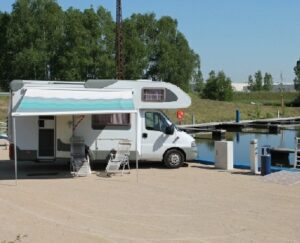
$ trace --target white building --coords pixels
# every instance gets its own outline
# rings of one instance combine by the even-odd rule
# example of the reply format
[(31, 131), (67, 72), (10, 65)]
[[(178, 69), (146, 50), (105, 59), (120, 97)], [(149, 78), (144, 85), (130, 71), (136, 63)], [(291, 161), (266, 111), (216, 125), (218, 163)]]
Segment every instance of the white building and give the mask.
[[(285, 92), (294, 92), (296, 91), (294, 87), (294, 83), (282, 83), (276, 82), (273, 84), (272, 91), (275, 92), (280, 92), (281, 90)], [(248, 83), (236, 83), (234, 82), (231, 84), (234, 91), (239, 92), (248, 92)]]
[(240, 92), (244, 92), (248, 91), (248, 83), (238, 83), (232, 82), (232, 84), (231, 84), (234, 91)]

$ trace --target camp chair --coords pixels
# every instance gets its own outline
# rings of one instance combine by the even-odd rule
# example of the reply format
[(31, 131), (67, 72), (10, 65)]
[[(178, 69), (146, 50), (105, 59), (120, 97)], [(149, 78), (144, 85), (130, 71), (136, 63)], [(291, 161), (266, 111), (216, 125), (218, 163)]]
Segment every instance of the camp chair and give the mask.
[(130, 153), (131, 141), (129, 140), (120, 140), (118, 144), (118, 149), (113, 152), (111, 152), (109, 160), (105, 170), (108, 176), (109, 175), (115, 173), (119, 173), (120, 171), (120, 167), (122, 167), (122, 172), (121, 170), (122, 175), (123, 175), (125, 167), (127, 166), (129, 171), (127, 172), (130, 173), (130, 169), (129, 160)]
[(88, 156), (86, 156), (84, 139), (81, 137), (72, 136), (71, 141), (71, 149), (70, 168), (71, 174), (74, 176), (86, 176), (90, 174), (91, 174), (90, 164), (89, 161)]

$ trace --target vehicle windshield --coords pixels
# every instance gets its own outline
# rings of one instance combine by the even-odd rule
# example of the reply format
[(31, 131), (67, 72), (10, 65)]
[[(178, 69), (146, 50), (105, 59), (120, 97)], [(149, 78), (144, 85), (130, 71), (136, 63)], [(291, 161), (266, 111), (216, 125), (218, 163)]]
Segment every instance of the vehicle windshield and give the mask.
[(176, 130), (179, 130), (175, 124), (170, 120), (172, 119), (169, 119), (167, 115), (162, 111), (161, 112), (161, 113), (164, 118), (166, 122), (169, 126), (172, 125), (173, 125)]

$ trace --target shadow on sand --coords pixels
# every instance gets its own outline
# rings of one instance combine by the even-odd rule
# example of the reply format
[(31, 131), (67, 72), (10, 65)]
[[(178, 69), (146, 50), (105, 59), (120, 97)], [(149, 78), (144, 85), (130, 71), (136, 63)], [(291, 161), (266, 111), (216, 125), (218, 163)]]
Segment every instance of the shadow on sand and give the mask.
[[(68, 163), (64, 162), (40, 162), (26, 161), (18, 162), (17, 169), (17, 174), (18, 180), (23, 179), (21, 180), (31, 179), (29, 180), (38, 179), (60, 179), (73, 178), (70, 172), (70, 167)], [(0, 160), (0, 180), (15, 180), (15, 170), (14, 161), (8, 160)], [(168, 169), (160, 162), (153, 162), (149, 163), (139, 162), (138, 167), (140, 170), (151, 169)], [(95, 162), (91, 164), (91, 169), (97, 174), (105, 174), (106, 163), (101, 163)], [(131, 162), (130, 165), (131, 170), (137, 169), (135, 162)], [(184, 163), (182, 167), (186, 167), (190, 165)]]
[[(23, 161), (18, 163), (17, 168), (17, 175), (18, 179), (63, 179), (72, 177), (70, 173), (69, 166), (65, 163), (58, 162), (46, 163), (40, 163), (29, 161)], [(14, 161), (8, 160), (2, 160), (0, 163), (0, 180), (15, 180), (15, 170)]]
[(231, 172), (231, 174), (236, 175), (240, 175), (255, 176), (260, 176), (255, 174), (254, 173), (247, 170), (248, 171), (237, 171)]
[(247, 169), (234, 170), (234, 171), (221, 170), (217, 168), (216, 168), (212, 165), (201, 164), (197, 164), (197, 165), (194, 164), (189, 166), (192, 168), (196, 168), (208, 170), (213, 170), (219, 172), (225, 172), (229, 173), (228, 172), (232, 174), (233, 175), (240, 175), (253, 176), (257, 176)]

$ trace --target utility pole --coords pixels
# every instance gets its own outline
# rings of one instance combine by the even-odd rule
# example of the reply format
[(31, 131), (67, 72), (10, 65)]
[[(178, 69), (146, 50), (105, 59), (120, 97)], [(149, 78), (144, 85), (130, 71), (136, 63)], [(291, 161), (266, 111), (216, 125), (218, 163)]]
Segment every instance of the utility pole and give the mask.
[(124, 59), (123, 40), (123, 28), (122, 13), (122, 9), (121, 0), (116, 0), (116, 79), (120, 80), (124, 80)]

